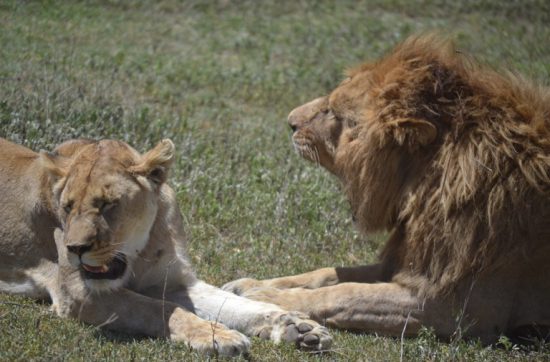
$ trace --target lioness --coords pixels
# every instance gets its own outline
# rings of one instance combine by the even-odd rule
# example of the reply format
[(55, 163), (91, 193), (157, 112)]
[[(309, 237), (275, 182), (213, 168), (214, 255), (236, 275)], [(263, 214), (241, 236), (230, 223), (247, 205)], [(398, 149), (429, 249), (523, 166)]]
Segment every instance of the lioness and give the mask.
[(327, 268), (295, 276), (266, 280), (242, 279), (227, 284), (223, 288), (257, 300), (275, 303), (285, 308), (305, 312), (312, 318), (332, 326), (393, 335), (415, 335), (422, 325), (432, 327), (437, 335), (446, 338), (460, 336), (478, 337), (484, 342), (494, 342), (500, 335), (545, 337), (550, 325), (550, 139), (550, 90), (510, 73), (501, 74), (478, 65), (456, 51), (452, 43), (430, 35), (409, 38), (382, 59), (351, 70), (345, 80), (328, 95), (314, 100), (293, 110), (287, 119), (293, 131), (293, 145), (304, 158), (320, 164), (339, 179), (348, 198), (358, 228), (364, 233), (392, 230), (378, 264), (345, 268)]
[[(174, 144), (169, 140), (164, 140), (143, 156), (123, 142), (108, 140), (97, 141), (75, 140), (63, 143), (51, 153), (43, 152), (38, 153), (0, 138), (0, 192), (2, 199), (0, 210), (0, 291), (38, 298), (51, 298), (54, 310), (61, 316), (69, 316), (94, 325), (103, 325), (116, 330), (162, 337), (185, 342), (198, 351), (226, 355), (245, 353), (249, 347), (249, 339), (238, 331), (276, 341), (287, 340), (307, 349), (322, 350), (330, 346), (331, 338), (324, 327), (298, 313), (288, 312), (274, 305), (245, 299), (223, 291), (196, 279), (185, 252), (185, 237), (174, 191), (164, 182), (174, 156)], [(56, 232), (57, 248), (54, 239), (54, 230), (58, 226), (65, 232)]]

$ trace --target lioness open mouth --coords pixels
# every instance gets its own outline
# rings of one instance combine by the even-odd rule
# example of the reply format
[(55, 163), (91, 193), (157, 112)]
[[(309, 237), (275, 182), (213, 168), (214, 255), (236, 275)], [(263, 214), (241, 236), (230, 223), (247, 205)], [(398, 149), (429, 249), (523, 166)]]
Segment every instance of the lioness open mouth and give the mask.
[(121, 277), (124, 273), (126, 269), (127, 265), (126, 257), (122, 254), (117, 254), (109, 263), (101, 266), (92, 266), (85, 264), (81, 263), (81, 271), (84, 277), (88, 279), (116, 279)]

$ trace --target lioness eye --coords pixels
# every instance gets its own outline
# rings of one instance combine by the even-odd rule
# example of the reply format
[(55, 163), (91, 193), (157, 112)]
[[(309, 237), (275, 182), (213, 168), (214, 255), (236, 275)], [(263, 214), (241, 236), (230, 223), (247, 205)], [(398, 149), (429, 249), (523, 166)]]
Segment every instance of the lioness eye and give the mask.
[(100, 209), (101, 213), (105, 213), (113, 209), (117, 206), (117, 202), (112, 201), (110, 202), (105, 201), (101, 204)]

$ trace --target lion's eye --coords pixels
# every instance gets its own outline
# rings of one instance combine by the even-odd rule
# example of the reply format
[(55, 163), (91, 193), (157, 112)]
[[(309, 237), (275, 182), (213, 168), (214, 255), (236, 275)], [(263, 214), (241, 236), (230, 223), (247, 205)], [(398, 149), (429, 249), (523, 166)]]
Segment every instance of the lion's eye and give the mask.
[(330, 113), (331, 117), (335, 120), (337, 121), (341, 121), (342, 120), (340, 116), (339, 116), (331, 110)]
[(72, 210), (73, 205), (73, 201), (68, 201), (63, 207), (63, 209), (66, 214), (70, 214)]

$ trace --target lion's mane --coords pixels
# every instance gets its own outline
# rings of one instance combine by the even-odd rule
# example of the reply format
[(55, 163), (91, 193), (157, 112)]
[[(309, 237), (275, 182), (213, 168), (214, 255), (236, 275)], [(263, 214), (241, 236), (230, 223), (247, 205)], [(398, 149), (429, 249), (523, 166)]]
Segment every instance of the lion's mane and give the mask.
[[(370, 71), (368, 89), (355, 89), (355, 93), (366, 93), (364, 111), (353, 119), (357, 123), (350, 141), (337, 155), (340, 174), (360, 228), (367, 232), (382, 228), (394, 228), (394, 233), (382, 253), (382, 258), (390, 268), (395, 280), (417, 287), (421, 292), (434, 295), (450, 290), (466, 278), (473, 278), (502, 265), (533, 257), (537, 250), (550, 248), (550, 91), (512, 73), (500, 74), (490, 68), (482, 66), (458, 51), (451, 42), (432, 35), (409, 38), (381, 61), (351, 70), (350, 75)], [(402, 121), (401, 127), (392, 127), (396, 120)], [(432, 125), (427, 129), (416, 124)]]

